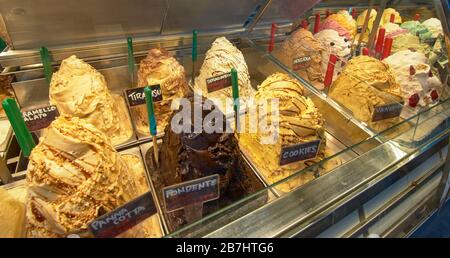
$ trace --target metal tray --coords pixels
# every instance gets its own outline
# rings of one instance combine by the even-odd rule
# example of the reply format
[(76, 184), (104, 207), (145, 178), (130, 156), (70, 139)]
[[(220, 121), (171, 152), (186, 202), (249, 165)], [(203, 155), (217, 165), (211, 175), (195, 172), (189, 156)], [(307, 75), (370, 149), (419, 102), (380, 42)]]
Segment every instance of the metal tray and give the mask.
[(159, 233), (161, 233), (160, 237), (164, 237), (166, 231), (165, 230), (164, 222), (161, 215), (161, 209), (158, 202), (157, 203), (157, 199), (153, 185), (150, 178), (144, 161), (142, 157), (141, 151), (139, 147), (133, 147), (121, 151), (119, 152), (122, 156), (125, 155), (132, 155), (137, 157), (140, 161), (143, 166), (145, 175), (149, 189), (152, 193), (153, 199), (155, 200), (155, 204), (157, 208), (158, 213), (157, 211), (158, 220), (161, 232)]

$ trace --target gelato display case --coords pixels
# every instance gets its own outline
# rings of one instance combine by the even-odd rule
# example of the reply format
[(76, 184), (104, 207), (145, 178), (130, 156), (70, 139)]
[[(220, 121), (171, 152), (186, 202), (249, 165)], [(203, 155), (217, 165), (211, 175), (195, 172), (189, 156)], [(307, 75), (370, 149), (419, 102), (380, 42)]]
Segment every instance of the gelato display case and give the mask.
[[(407, 237), (449, 200), (450, 140), (449, 30), (447, 1), (402, 0), (398, 1), (271, 0), (231, 1), (189, 0), (115, 1), (78, 2), (76, 6), (53, 0), (40, 1), (0, 0), (0, 34), (8, 45), (0, 54), (1, 78), (6, 78), (10, 86), (2, 86), (2, 99), (15, 100), (34, 143), (30, 154), (22, 146), (23, 133), (16, 131), (16, 121), (10, 116), (0, 118), (4, 161), (0, 161), (0, 207), (17, 215), (12, 222), (1, 217), (0, 226), (8, 237), (68, 237), (73, 236), (164, 237), (367, 237), (374, 234), (383, 237)], [(130, 208), (149, 212), (125, 221), (118, 229), (107, 225), (108, 218)], [(145, 98), (144, 88), (151, 90), (151, 100)], [(101, 234), (97, 230), (101, 222), (106, 225)], [(197, 131), (198, 114), (202, 128)], [(178, 121), (183, 112), (190, 112)]]

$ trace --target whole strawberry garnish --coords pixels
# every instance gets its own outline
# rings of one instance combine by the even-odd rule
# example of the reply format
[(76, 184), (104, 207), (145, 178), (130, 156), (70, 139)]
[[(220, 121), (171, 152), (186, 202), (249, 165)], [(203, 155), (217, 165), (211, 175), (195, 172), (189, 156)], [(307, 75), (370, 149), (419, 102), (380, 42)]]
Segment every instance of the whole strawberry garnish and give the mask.
[(439, 97), (439, 96), (436, 90), (433, 90), (430, 95), (433, 101), (437, 100)]
[(409, 106), (414, 107), (412, 108), (416, 107), (419, 102), (420, 98), (418, 94), (416, 93), (412, 95), (411, 95), (409, 99)]

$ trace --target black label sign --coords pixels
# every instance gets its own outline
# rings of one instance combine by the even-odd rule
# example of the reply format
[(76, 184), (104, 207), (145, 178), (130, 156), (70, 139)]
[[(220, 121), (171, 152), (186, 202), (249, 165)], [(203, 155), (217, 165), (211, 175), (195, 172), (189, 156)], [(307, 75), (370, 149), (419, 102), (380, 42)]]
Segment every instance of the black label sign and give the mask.
[(214, 175), (205, 177), (193, 180), (183, 183), (175, 185), (170, 186), (163, 188), (163, 197), (165, 205), (166, 211), (169, 212), (177, 210), (182, 209), (187, 206), (192, 205), (198, 203), (202, 203), (214, 200), (220, 198), (219, 187), (219, 174)]
[(279, 161), (280, 166), (295, 162), (308, 160), (313, 159), (317, 156), (319, 149), (319, 148), (321, 141), (319, 140), (309, 142), (286, 147), (281, 150), (280, 159), (280, 163)]
[(382, 120), (391, 118), (398, 117), (402, 111), (403, 107), (404, 106), (398, 103), (392, 103), (394, 104), (389, 104), (380, 106), (376, 106), (372, 117), (372, 122), (376, 122)]
[(362, 26), (358, 26), (357, 31), (358, 34), (362, 32)]
[(227, 73), (220, 75), (206, 79), (206, 81), (208, 92), (209, 93), (228, 87), (232, 86), (232, 84), (231, 73)]
[[(144, 88), (146, 87), (139, 87), (141, 88), (137, 88), (129, 89), (125, 91), (129, 106), (131, 107), (133, 106), (142, 105), (146, 103), (145, 101), (145, 97)], [(158, 102), (162, 100), (162, 94), (160, 85), (154, 85), (149, 87), (152, 89), (153, 102)]]
[(59, 115), (59, 113), (56, 106), (54, 105), (50, 105), (52, 106), (47, 106), (43, 107), (30, 109), (28, 110), (22, 111), (22, 115), (24, 119), (26, 125), (31, 132), (37, 131), (45, 128), (49, 126), (53, 120), (54, 121)]
[(293, 66), (292, 70), (296, 71), (306, 69), (310, 67), (311, 63), (311, 56), (303, 56), (305, 57), (301, 57), (295, 58), (293, 60)]
[(101, 238), (114, 237), (126, 231), (157, 212), (157, 211), (151, 192), (147, 192), (139, 197), (100, 217), (96, 219), (89, 224), (89, 229), (95, 237)]

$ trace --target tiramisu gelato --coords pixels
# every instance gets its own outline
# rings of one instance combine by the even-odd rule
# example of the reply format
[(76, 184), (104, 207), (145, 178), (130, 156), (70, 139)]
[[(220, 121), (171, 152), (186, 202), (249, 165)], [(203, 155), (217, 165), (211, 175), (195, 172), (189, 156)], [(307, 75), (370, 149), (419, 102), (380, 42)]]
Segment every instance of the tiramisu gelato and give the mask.
[[(113, 147), (109, 139), (96, 127), (77, 117), (59, 116), (46, 130), (40, 142), (32, 151), (28, 168), (26, 182), (28, 191), (27, 206), (27, 233), (29, 237), (65, 237), (71, 234), (77, 234), (83, 237), (88, 236), (87, 229), (90, 222), (96, 218), (115, 209), (139, 196), (145, 190), (140, 186), (142, 167), (136, 173), (136, 161), (129, 165)], [(152, 220), (146, 220), (126, 232), (121, 236), (145, 237), (153, 234), (145, 230), (159, 228), (155, 225), (147, 226)]]
[(341, 73), (331, 86), (329, 96), (350, 110), (356, 118), (365, 123), (377, 131), (381, 131), (385, 129), (389, 128), (398, 122), (398, 118), (393, 118), (385, 119), (380, 121), (372, 122), (372, 119), (375, 107), (378, 106), (402, 102), (400, 86), (396, 80), (394, 73), (388, 65), (372, 57), (366, 56), (359, 56), (354, 58), (349, 62)]
[[(201, 103), (190, 102), (191, 106), (191, 121), (183, 121), (192, 132), (183, 132), (177, 133), (171, 130), (171, 126), (167, 126), (159, 152), (159, 167), (155, 166), (154, 157), (152, 147), (146, 154), (146, 161), (148, 165), (150, 175), (161, 203), (163, 203), (162, 188), (169, 186), (215, 174), (219, 175), (219, 184), (220, 198), (203, 204), (203, 217), (263, 188), (262, 184), (247, 166), (240, 155), (237, 141), (233, 133), (225, 131), (225, 116), (216, 108), (201, 111), (202, 124), (212, 124), (204, 120), (215, 112), (214, 117), (222, 117), (221, 121), (217, 120), (211, 120), (215, 128), (220, 127), (222, 132), (207, 132), (204, 127), (197, 133), (193, 132), (194, 128), (194, 106), (199, 107), (205, 101), (200, 99)], [(184, 209), (171, 212), (166, 212), (165, 215), (170, 232), (178, 229), (189, 222)], [(177, 115), (178, 109), (173, 115)]]
[(50, 103), (57, 106), (58, 110), (61, 115), (67, 115), (81, 118), (95, 126), (109, 137), (114, 145), (118, 145), (125, 142), (131, 138), (132, 134), (132, 126), (131, 122), (124, 99), (119, 95), (113, 94), (109, 91), (104, 76), (88, 64), (74, 56), (72, 56), (62, 61), (59, 71), (53, 74), (50, 85), (49, 94)]
[[(157, 125), (157, 131), (161, 133), (169, 122), (168, 119), (172, 113), (171, 104), (173, 100), (184, 97), (188, 91), (188, 85), (185, 76), (185, 71), (175, 58), (170, 55), (166, 50), (158, 48), (150, 50), (146, 58), (141, 61), (138, 73), (138, 87), (150, 86), (155, 85), (160, 85), (162, 97), (162, 101), (154, 102), (154, 108)], [(131, 108), (131, 112), (137, 119), (136, 123), (137, 129), (141, 134), (149, 134), (148, 112), (145, 105), (135, 107)]]
[(350, 57), (351, 53), (351, 42), (347, 38), (339, 36), (338, 32), (331, 30), (325, 29), (327, 30), (323, 30), (313, 36), (322, 44), (322, 47), (326, 50), (322, 52), (322, 75), (325, 76), (327, 69), (328, 65), (328, 61), (331, 54), (335, 55), (339, 58), (335, 65), (333, 78), (335, 79), (345, 65), (348, 61)]
[[(302, 28), (295, 31), (281, 44), (280, 48), (274, 50), (273, 54), (278, 57), (281, 61), (283, 63), (295, 71), (301, 76), (312, 81), (317, 81), (319, 82), (323, 80), (321, 69), (322, 65), (322, 52), (326, 50), (319, 41), (315, 39), (312, 33), (305, 29)], [(304, 61), (303, 63), (296, 63), (297, 60)]]
[(232, 99), (232, 89), (231, 84), (227, 87), (215, 90), (208, 89), (207, 82), (208, 79), (226, 74), (229, 74), (232, 68), (236, 69), (238, 75), (239, 97), (244, 100), (254, 95), (254, 90), (251, 85), (249, 71), (242, 52), (224, 37), (220, 37), (213, 42), (211, 47), (207, 52), (203, 63), (201, 67), (199, 76), (195, 80), (195, 89), (200, 89), (203, 95), (203, 96), (221, 101), (228, 98)]
[[(325, 156), (326, 138), (325, 139), (324, 119), (310, 98), (304, 96), (304, 87), (296, 80), (283, 73), (275, 73), (268, 77), (258, 88), (256, 99), (258, 106), (263, 101), (268, 101), (272, 99), (279, 99), (279, 126), (278, 130), (270, 118), (273, 111), (267, 110), (259, 106), (258, 124), (267, 119), (270, 130), (253, 132), (249, 131), (240, 135), (239, 140), (239, 144), (241, 148), (255, 165), (268, 183), (273, 184), (322, 160)], [(299, 161), (280, 166), (280, 156), (283, 148), (289, 146), (316, 141), (321, 141), (315, 158), (304, 161)], [(275, 188), (283, 192), (287, 192), (314, 179), (314, 173), (308, 172), (291, 179), (285, 183), (279, 185)], [(250, 123), (248, 118), (246, 123)]]

